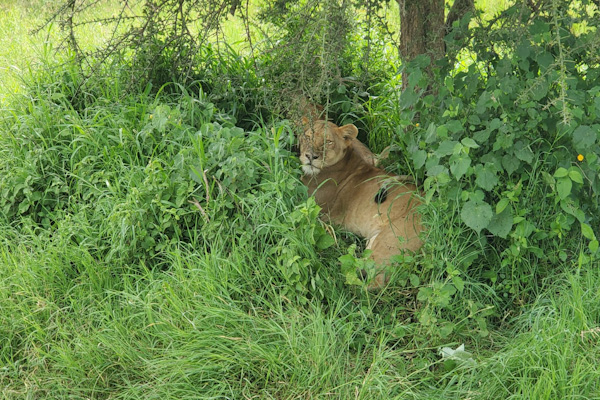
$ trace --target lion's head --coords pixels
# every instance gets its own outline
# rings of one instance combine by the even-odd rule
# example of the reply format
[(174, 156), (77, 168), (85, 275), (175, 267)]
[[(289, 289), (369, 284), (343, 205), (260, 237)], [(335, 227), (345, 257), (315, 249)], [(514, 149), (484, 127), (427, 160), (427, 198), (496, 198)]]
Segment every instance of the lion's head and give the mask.
[(305, 132), (299, 137), (300, 147), (300, 158), (305, 175), (316, 175), (324, 168), (334, 165), (340, 161), (345, 155), (347, 150), (352, 144), (358, 133), (358, 129), (352, 124), (345, 125), (340, 127), (328, 121), (318, 120), (311, 123), (305, 118), (303, 118), (303, 124), (305, 128)]

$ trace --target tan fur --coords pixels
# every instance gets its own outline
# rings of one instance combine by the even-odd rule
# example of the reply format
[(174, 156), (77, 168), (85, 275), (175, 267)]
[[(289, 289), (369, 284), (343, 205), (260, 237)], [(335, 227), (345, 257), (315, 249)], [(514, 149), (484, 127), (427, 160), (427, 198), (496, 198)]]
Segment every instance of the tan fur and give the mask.
[[(383, 287), (387, 282), (384, 267), (389, 264), (392, 256), (400, 254), (405, 250), (416, 251), (423, 245), (418, 234), (423, 230), (416, 208), (420, 203), (418, 197), (414, 195), (416, 188), (413, 184), (404, 182), (396, 176), (389, 174), (365, 160), (353, 144), (358, 132), (357, 128), (351, 124), (340, 127), (328, 121), (313, 121), (300, 138), (300, 159), (304, 173), (302, 180), (308, 187), (310, 194), (314, 194), (316, 201), (322, 208), (325, 218), (369, 240), (366, 248), (372, 250), (372, 257), (380, 271), (369, 287), (375, 289)], [(387, 198), (379, 205), (374, 199), (384, 184), (387, 189)]]

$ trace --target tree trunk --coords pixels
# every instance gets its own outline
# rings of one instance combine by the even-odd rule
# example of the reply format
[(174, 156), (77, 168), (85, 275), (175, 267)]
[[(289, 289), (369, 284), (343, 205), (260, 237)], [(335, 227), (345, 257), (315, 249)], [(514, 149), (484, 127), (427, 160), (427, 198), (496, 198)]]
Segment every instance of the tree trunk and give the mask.
[[(443, 38), (445, 34), (444, 5), (444, 0), (398, 0), (400, 8), (401, 25), (400, 54), (403, 63), (409, 62), (419, 55), (424, 54), (429, 55), (432, 61), (438, 60), (444, 56), (445, 50)], [(403, 88), (406, 88), (408, 81), (406, 73), (404, 71), (402, 80)]]

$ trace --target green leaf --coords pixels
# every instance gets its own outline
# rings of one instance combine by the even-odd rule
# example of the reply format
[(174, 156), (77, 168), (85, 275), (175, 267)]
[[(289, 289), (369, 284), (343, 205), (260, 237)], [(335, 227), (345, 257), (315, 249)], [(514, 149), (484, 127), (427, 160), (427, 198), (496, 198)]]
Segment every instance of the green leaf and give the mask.
[(468, 157), (460, 157), (452, 162), (451, 162), (450, 166), (450, 170), (457, 180), (460, 180), (465, 173), (467, 172), (472, 160)]
[(502, 159), (502, 165), (506, 171), (509, 175), (516, 171), (519, 167), (520, 166), (520, 162), (516, 157), (508, 155), (505, 155)]
[(479, 114), (483, 114), (486, 110), (487, 109), (491, 107), (495, 104), (492, 100), (492, 93), (487, 91), (483, 91), (478, 100), (475, 108), (475, 112)]
[(480, 164), (475, 167), (476, 182), (478, 186), (487, 191), (491, 191), (498, 183), (498, 179), (495, 171), (488, 166), (483, 166)]
[(489, 139), (491, 132), (489, 128), (487, 129), (481, 130), (474, 133), (473, 136), (475, 140), (481, 142), (485, 142)]
[(461, 218), (467, 226), (479, 233), (480, 231), (488, 226), (494, 215), (492, 208), (489, 204), (483, 201), (477, 202), (471, 200), (466, 202), (461, 211)]
[(431, 289), (427, 287), (423, 287), (419, 289), (417, 296), (417, 300), (421, 302), (427, 301), (431, 296), (433, 292), (432, 289)]
[(568, 197), (570, 195), (572, 187), (572, 180), (567, 177), (564, 177), (557, 179), (557, 183), (556, 186), (558, 194), (560, 199), (564, 199)]
[(441, 157), (453, 154), (455, 145), (459, 142), (454, 141), (446, 140), (441, 143), (440, 144), (438, 148), (435, 152), (439, 157)]
[(555, 60), (551, 53), (544, 51), (543, 52), (537, 55), (536, 54), (536, 59), (542, 71), (545, 71), (553, 64)]
[(578, 183), (583, 184), (583, 178), (581, 174), (578, 170), (574, 169), (570, 169), (569, 172), (569, 178), (574, 182)]
[(434, 177), (440, 175), (444, 173), (447, 174), (448, 172), (447, 168), (442, 165), (434, 165), (427, 169), (427, 176), (431, 176)]
[(513, 223), (512, 207), (505, 207), (502, 212), (495, 214), (487, 227), (488, 231), (494, 235), (502, 238), (506, 238), (512, 229)]
[(465, 285), (464, 281), (461, 277), (457, 276), (453, 276), (452, 278), (452, 282), (456, 289), (461, 293), (463, 292)]
[(594, 145), (597, 139), (597, 134), (590, 126), (582, 125), (577, 127), (573, 133), (572, 136), (573, 145), (577, 151), (582, 152), (587, 150)]
[(479, 125), (481, 124), (481, 120), (478, 115), (474, 114), (471, 114), (468, 119), (468, 122), (473, 125)]
[(346, 279), (346, 284), (351, 285), (362, 285), (363, 282), (358, 278), (357, 273), (357, 265), (358, 263), (355, 257), (351, 254), (346, 254), (339, 257), (338, 260), (340, 261), (341, 267), (342, 272)]
[(472, 148), (479, 148), (480, 146), (471, 138), (465, 138), (461, 140), (461, 142), (465, 147)]
[(20, 203), (18, 207), (18, 213), (20, 214), (24, 214), (30, 207), (31, 203), (28, 202), (28, 201), (24, 201)]
[(505, 208), (509, 205), (509, 199), (505, 198), (503, 198), (497, 203), (496, 208), (496, 213), (499, 214), (503, 212)]
[(400, 96), (399, 105), (402, 109), (406, 109), (412, 107), (421, 98), (420, 95), (413, 90), (407, 89), (408, 90), (404, 90)]
[(413, 287), (418, 287), (420, 284), (420, 280), (418, 276), (414, 274), (410, 274), (409, 278), (410, 282)]
[(583, 236), (589, 240), (594, 240), (597, 238), (596, 237), (593, 230), (590, 225), (589, 225), (585, 223), (581, 223), (581, 231)]
[(554, 177), (557, 178), (563, 178), (567, 176), (568, 174), (568, 173), (567, 169), (566, 169), (562, 167), (558, 168), (554, 174)]
[(462, 124), (461, 121), (455, 120), (450, 120), (445, 124), (450, 132), (455, 133), (461, 132), (465, 129), (464, 128)]
[[(455, 327), (456, 326), (452, 323), (448, 322), (444, 324), (443, 324), (440, 329), (440, 335), (444, 338), (448, 337), (453, 331)], [(445, 360), (445, 366), (447, 368), (453, 369), (453, 368), (450, 364), (454, 363), (456, 366), (456, 362), (453, 360)], [(447, 361), (448, 364), (446, 364)]]
[(329, 234), (325, 233), (323, 233), (318, 237), (316, 242), (316, 246), (319, 250), (323, 250), (332, 246), (335, 242), (335, 241)]
[(523, 41), (517, 46), (516, 53), (521, 59), (526, 59), (530, 54), (531, 50), (531, 46), (528, 41)]
[(535, 35), (538, 34), (542, 34), (548, 32), (550, 32), (550, 25), (540, 19), (535, 19), (533, 23), (529, 26), (529, 29), (530, 33)]
[(525, 162), (529, 164), (531, 164), (533, 160), (533, 153), (529, 146), (523, 142), (522, 141), (518, 141), (514, 146), (514, 153), (516, 157), (520, 160)]
[(535, 101), (539, 101), (544, 98), (547, 94), (550, 87), (550, 86), (548, 82), (545, 78), (539, 78), (535, 84), (534, 85), (534, 90), (531, 91), (531, 98)]
[(429, 144), (430, 143), (434, 142), (437, 138), (436, 126), (434, 123), (430, 123), (428, 126), (425, 136), (425, 142)]
[(413, 162), (416, 169), (420, 169), (424, 165), (427, 158), (427, 153), (423, 150), (417, 150), (413, 155)]

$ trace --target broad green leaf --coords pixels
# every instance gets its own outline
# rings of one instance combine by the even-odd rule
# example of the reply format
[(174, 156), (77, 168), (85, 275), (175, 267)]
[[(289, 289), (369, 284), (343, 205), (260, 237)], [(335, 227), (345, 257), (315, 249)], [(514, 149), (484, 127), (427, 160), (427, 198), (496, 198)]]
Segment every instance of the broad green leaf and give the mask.
[(425, 287), (421, 287), (423, 288), (420, 288), (417, 294), (417, 300), (421, 302), (427, 301), (431, 296), (433, 292), (431, 288)]
[(585, 223), (581, 223), (581, 227), (582, 235), (589, 240), (594, 240), (597, 238), (596, 237), (593, 230), (590, 225), (589, 225)]
[(542, 71), (546, 71), (554, 62), (555, 61), (553, 55), (545, 51), (535, 57), (538, 63), (542, 70)]
[(475, 181), (478, 186), (487, 191), (491, 190), (497, 185), (498, 181), (496, 174), (496, 172), (489, 167), (480, 164), (475, 167), (476, 181)]
[(491, 99), (492, 97), (492, 93), (487, 91), (484, 91), (480, 96), (476, 105), (475, 110), (476, 113), (481, 114), (485, 112), (487, 108), (489, 108), (494, 105), (494, 103)]
[(511, 230), (513, 225), (513, 216), (511, 207), (505, 207), (502, 212), (494, 215), (487, 228), (493, 235), (503, 238), (507, 237)]
[(441, 125), (436, 128), (436, 133), (438, 137), (438, 138), (445, 139), (448, 137), (448, 129), (446, 126), (442, 125)]
[[(454, 323), (447, 322), (440, 327), (440, 335), (444, 338), (448, 337), (453, 331), (455, 327)], [(450, 363), (454, 363), (456, 366), (456, 362), (453, 360), (445, 360), (445, 362)], [(455, 367), (449, 366), (450, 370), (454, 368)], [(449, 364), (445, 364), (445, 366), (447, 365)]]
[(330, 247), (331, 246), (335, 243), (335, 241), (329, 234), (325, 233), (322, 233), (318, 238), (316, 242), (316, 246), (319, 250), (323, 250)]
[(567, 176), (568, 174), (568, 170), (562, 167), (559, 167), (554, 174), (554, 177), (557, 178), (562, 178)]
[(417, 150), (413, 155), (413, 162), (416, 169), (420, 169), (424, 165), (427, 158), (427, 154), (425, 150)]
[(445, 124), (450, 132), (455, 133), (461, 132), (465, 129), (464, 128), (461, 122), (457, 120), (450, 120)]
[(505, 208), (509, 205), (509, 199), (505, 198), (503, 198), (497, 203), (496, 208), (496, 213), (499, 214), (503, 212)]
[[(582, 224), (585, 220), (585, 214), (581, 208), (570, 198), (560, 200), (560, 206), (563, 211), (568, 214), (574, 216)], [(569, 178), (562, 178), (565, 179)]]
[(572, 180), (567, 177), (563, 177), (558, 179), (557, 178), (557, 182), (556, 186), (558, 194), (561, 200), (566, 198), (570, 195), (572, 187)]
[(465, 285), (464, 280), (459, 276), (453, 276), (452, 278), (452, 282), (456, 289), (461, 293), (463, 292)]
[[(338, 259), (341, 265), (341, 270), (346, 279), (346, 284), (351, 285), (361, 285), (364, 283), (357, 277), (357, 261), (355, 257), (351, 254), (346, 254), (339, 257)], [(349, 251), (353, 252), (353, 249), (349, 249)]]
[(427, 174), (429, 176), (437, 176), (443, 173), (446, 173), (447, 175), (448, 171), (447, 168), (442, 165), (435, 165), (429, 168), (428, 167)]
[(572, 135), (573, 145), (577, 151), (582, 152), (587, 150), (594, 145), (598, 137), (596, 132), (590, 127), (586, 125), (581, 125), (575, 129)]
[(440, 354), (444, 360), (445, 359), (453, 360), (461, 364), (465, 365), (474, 366), (476, 365), (476, 361), (472, 358), (472, 354), (466, 351), (463, 343), (455, 349), (448, 347), (444, 347), (440, 350)]
[(531, 98), (535, 101), (539, 101), (545, 97), (548, 92), (550, 86), (546, 78), (540, 77), (534, 84), (533, 90), (529, 93), (531, 93)]
[(468, 118), (468, 122), (473, 125), (477, 125), (481, 124), (481, 120), (478, 115), (475, 114), (471, 114)]
[(401, 109), (411, 108), (420, 98), (420, 95), (413, 90), (406, 89), (400, 96), (399, 105)]
[(471, 138), (465, 138), (461, 140), (461, 142), (465, 147), (472, 148), (479, 148), (480, 146)]
[(494, 130), (496, 130), (503, 126), (503, 122), (499, 119), (498, 118), (494, 118), (490, 123), (489, 125), (489, 129), (493, 131)]
[(441, 157), (453, 154), (455, 145), (459, 142), (454, 141), (446, 140), (441, 143), (440, 144), (438, 148), (435, 152), (437, 155)]
[(505, 155), (502, 159), (502, 165), (506, 171), (509, 175), (516, 171), (519, 168), (520, 164), (520, 160), (513, 156), (507, 155)]
[(485, 142), (489, 139), (490, 135), (491, 132), (489, 128), (487, 129), (481, 130), (474, 133), (473, 136), (475, 140), (481, 142)]
[(583, 178), (581, 174), (578, 170), (574, 169), (570, 169), (569, 172), (569, 178), (574, 182), (578, 183), (583, 184)]
[(354, 285), (359, 286), (363, 284), (362, 280), (357, 277), (356, 271), (352, 272), (353, 271), (347, 271), (344, 276), (345, 276), (347, 285)]
[(518, 141), (514, 146), (514, 153), (516, 157), (520, 160), (525, 162), (529, 164), (531, 164), (533, 160), (533, 156), (534, 156), (532, 151), (528, 145), (521, 141)]
[(551, 32), (549, 24), (540, 19), (535, 19), (533, 23), (529, 26), (529, 30), (531, 34), (535, 35), (537, 34), (541, 34), (549, 32)]
[(545, 183), (550, 186), (554, 186), (556, 182), (553, 176), (549, 174), (549, 173), (545, 171), (541, 171), (542, 175), (542, 177)]
[(418, 287), (420, 284), (420, 280), (418, 276), (414, 274), (410, 274), (409, 278), (410, 282), (413, 287)]
[(514, 135), (501, 132), (497, 134), (496, 139), (494, 143), (493, 148), (494, 151), (501, 150), (506, 150), (512, 148), (514, 144), (513, 142), (514, 140)]
[(425, 141), (426, 143), (430, 143), (434, 142), (437, 138), (437, 136), (436, 127), (434, 123), (430, 123), (427, 129), (425, 137)]
[(516, 53), (521, 59), (525, 59), (529, 56), (531, 51), (531, 47), (530, 43), (526, 40), (522, 42), (517, 46)]
[(30, 207), (31, 203), (27, 201), (24, 201), (19, 204), (18, 209), (19, 214), (24, 214)]
[(467, 226), (479, 233), (483, 229), (487, 227), (492, 219), (494, 214), (491, 206), (485, 202), (476, 202), (471, 200), (466, 202), (461, 212), (461, 218)]
[(465, 173), (467, 172), (472, 160), (468, 157), (460, 157), (452, 162), (451, 162), (450, 166), (450, 170), (457, 180), (460, 180)]

